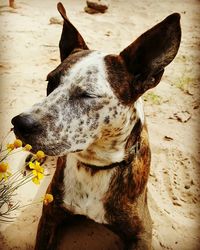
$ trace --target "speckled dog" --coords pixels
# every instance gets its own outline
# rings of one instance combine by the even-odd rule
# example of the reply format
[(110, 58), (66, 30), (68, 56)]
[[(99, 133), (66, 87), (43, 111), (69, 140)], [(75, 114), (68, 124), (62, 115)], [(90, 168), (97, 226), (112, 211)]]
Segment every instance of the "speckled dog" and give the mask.
[(61, 64), (47, 76), (48, 83), (47, 96), (42, 102), (34, 105), (30, 111), (14, 117), (12, 121), (16, 135), (26, 143), (30, 143), (35, 151), (41, 149), (48, 155), (59, 156), (56, 171), (48, 190), (54, 195), (54, 202), (43, 208), (43, 213), (39, 224), (35, 250), (56, 249), (56, 234), (58, 226), (64, 219), (77, 214), (84, 215), (97, 222), (108, 225), (111, 229), (119, 234), (125, 242), (127, 249), (151, 249), (152, 227), (147, 205), (147, 190), (146, 186), (150, 167), (150, 152), (141, 96), (144, 92), (158, 84), (163, 74), (165, 68), (173, 59), (177, 53), (179, 47), (181, 35), (180, 22), (180, 15), (176, 13), (169, 16), (163, 21), (146, 32), (118, 55), (106, 55), (100, 52), (89, 50), (82, 37), (68, 19), (63, 5), (59, 2), (58, 9), (64, 20), (63, 29), (59, 46), (60, 50)]

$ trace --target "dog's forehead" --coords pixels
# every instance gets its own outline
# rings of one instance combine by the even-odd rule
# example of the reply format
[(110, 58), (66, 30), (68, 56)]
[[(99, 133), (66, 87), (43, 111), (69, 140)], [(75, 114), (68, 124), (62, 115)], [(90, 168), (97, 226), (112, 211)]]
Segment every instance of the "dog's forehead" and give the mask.
[(111, 89), (109, 82), (106, 80), (108, 79), (105, 65), (105, 61), (104, 59), (106, 55), (104, 53), (96, 51), (90, 51), (90, 53), (78, 53), (76, 56), (76, 63), (74, 57), (69, 60), (70, 58), (69, 57), (68, 62), (63, 69), (60, 78), (60, 82), (61, 84), (65, 84), (73, 86), (79, 86), (86, 90), (90, 89), (89, 90), (97, 92), (104, 92), (108, 93)]
[(78, 89), (94, 94), (102, 96), (106, 95), (116, 97), (121, 103), (126, 104), (130, 104), (131, 100), (130, 78), (126, 68), (124, 62), (120, 56), (108, 55), (102, 52), (96, 51), (84, 50), (80, 50), (72, 54), (68, 57), (53, 71), (48, 75), (49, 85), (54, 85), (53, 90), (60, 85), (62, 86), (65, 85), (69, 91), (71, 88), (72, 90), (76, 87), (81, 87)]

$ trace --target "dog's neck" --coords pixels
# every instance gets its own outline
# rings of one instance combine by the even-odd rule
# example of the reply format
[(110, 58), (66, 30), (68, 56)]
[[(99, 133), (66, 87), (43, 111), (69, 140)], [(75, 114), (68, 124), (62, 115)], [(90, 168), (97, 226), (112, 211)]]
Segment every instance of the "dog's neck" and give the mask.
[(131, 155), (131, 157), (135, 154), (139, 147), (139, 141), (140, 135), (142, 128), (142, 124), (139, 118), (135, 124), (126, 129), (121, 133), (120, 132), (118, 136), (114, 135), (113, 137), (111, 136), (106, 139), (105, 138), (99, 139), (89, 146), (88, 149), (75, 154), (76, 158), (84, 164), (97, 167), (104, 167), (108, 166), (108, 167), (114, 163), (119, 163), (128, 160)]

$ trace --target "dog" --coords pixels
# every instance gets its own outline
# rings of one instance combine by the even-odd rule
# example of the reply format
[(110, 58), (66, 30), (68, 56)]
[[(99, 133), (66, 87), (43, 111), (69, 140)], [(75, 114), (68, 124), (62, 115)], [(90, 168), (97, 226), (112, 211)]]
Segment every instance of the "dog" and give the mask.
[(53, 194), (54, 202), (44, 207), (38, 228), (35, 250), (56, 249), (57, 239), (56, 233), (59, 225), (66, 219), (66, 223), (74, 216), (83, 215), (99, 223), (106, 225), (123, 239), (127, 249), (151, 249), (152, 231), (152, 224), (147, 203), (147, 184), (150, 168), (150, 162), (151, 154), (148, 139), (148, 135), (141, 96), (149, 89), (154, 87), (159, 83), (164, 72), (164, 68), (173, 60), (178, 51), (181, 38), (180, 14), (174, 13), (144, 33), (118, 55), (108, 55), (101, 52), (90, 50), (81, 35), (68, 19), (65, 9), (62, 4), (58, 3), (57, 8), (64, 21), (62, 32), (59, 44), (61, 63), (57, 68), (48, 74), (47, 97), (41, 102), (35, 105), (28, 111), (13, 118), (12, 122), (16, 136), (24, 142), (32, 145), (33, 151), (42, 150), (49, 156), (58, 156), (56, 171), (47, 192)]

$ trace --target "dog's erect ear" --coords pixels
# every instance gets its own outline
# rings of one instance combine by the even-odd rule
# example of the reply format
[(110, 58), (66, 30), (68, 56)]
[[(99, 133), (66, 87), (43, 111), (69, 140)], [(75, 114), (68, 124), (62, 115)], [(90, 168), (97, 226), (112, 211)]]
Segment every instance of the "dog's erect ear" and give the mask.
[(180, 43), (181, 38), (180, 17), (179, 13), (174, 13), (143, 34), (129, 46), (120, 53), (120, 55), (124, 60), (128, 70), (133, 76), (133, 95), (134, 101), (140, 96), (147, 90), (151, 88), (156, 86), (159, 82), (161, 78), (164, 71), (164, 67), (168, 65), (174, 58), (177, 54)]
[(60, 55), (61, 61), (62, 61), (69, 56), (70, 53), (75, 49), (85, 49), (87, 50), (88, 48), (82, 37), (75, 27), (72, 25), (68, 18), (67, 18), (65, 9), (63, 5), (59, 2), (57, 5), (57, 8), (59, 12), (63, 18), (64, 19), (63, 28), (60, 41), (59, 44), (60, 51)]

